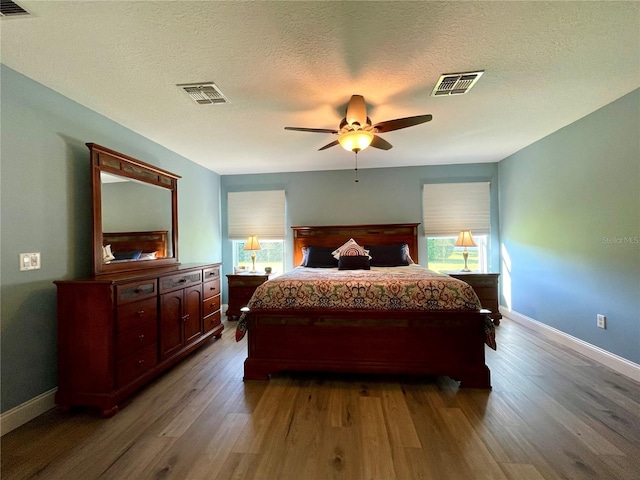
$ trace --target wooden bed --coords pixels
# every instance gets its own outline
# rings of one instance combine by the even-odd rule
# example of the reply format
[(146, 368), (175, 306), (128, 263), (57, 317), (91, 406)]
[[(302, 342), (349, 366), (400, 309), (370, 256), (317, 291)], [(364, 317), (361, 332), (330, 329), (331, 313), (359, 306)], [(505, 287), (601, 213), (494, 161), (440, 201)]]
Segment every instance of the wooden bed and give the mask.
[(168, 255), (168, 231), (142, 231), (138, 232), (129, 232), (103, 233), (103, 246), (111, 245), (112, 252), (126, 252), (140, 250), (145, 253), (155, 253), (155, 258), (166, 258)]
[[(244, 379), (268, 379), (270, 374), (285, 371), (312, 371), (440, 376), (445, 375), (461, 382), (461, 386), (476, 388), (491, 388), (490, 372), (485, 363), (485, 328), (488, 311), (465, 310), (383, 311), (355, 309), (342, 310), (310, 309), (299, 310), (287, 309), (280, 310), (253, 308), (247, 314), (248, 356), (244, 364)], [(302, 247), (309, 245), (331, 247), (337, 247), (353, 237), (360, 245), (389, 245), (407, 242), (413, 260), (418, 264), (418, 249), (417, 224), (294, 227), (294, 259), (296, 267), (302, 261)]]

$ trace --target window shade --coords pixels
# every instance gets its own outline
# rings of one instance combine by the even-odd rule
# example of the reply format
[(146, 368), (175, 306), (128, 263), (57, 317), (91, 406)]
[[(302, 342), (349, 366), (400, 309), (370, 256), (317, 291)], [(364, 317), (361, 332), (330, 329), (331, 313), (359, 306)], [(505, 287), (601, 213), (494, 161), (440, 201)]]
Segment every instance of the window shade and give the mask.
[(246, 240), (249, 236), (254, 235), (261, 239), (282, 240), (285, 236), (285, 190), (280, 190), (267, 191), (228, 192), (228, 234), (230, 240)]
[(489, 182), (474, 182), (470, 183), (451, 183), (425, 184), (423, 188), (423, 223), (426, 237), (446, 236), (457, 236), (461, 230), (470, 230), (473, 235), (488, 235), (490, 231), (490, 203)]

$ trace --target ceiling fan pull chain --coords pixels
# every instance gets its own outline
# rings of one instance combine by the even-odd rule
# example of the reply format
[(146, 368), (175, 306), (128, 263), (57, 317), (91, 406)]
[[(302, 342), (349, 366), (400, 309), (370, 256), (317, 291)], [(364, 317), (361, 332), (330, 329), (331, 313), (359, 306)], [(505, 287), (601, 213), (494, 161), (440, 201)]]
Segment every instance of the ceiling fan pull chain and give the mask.
[(358, 152), (355, 152), (355, 183), (357, 183), (359, 182), (358, 177), (358, 166), (357, 162), (358, 156)]

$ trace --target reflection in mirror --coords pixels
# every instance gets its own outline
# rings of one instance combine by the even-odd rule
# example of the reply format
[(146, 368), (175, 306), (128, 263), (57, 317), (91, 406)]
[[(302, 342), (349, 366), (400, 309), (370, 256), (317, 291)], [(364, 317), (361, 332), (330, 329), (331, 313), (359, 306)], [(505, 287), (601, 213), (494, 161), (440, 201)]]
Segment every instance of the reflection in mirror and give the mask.
[(178, 255), (177, 181), (180, 176), (93, 143), (87, 143), (91, 153), (92, 175), (93, 222), (93, 254), (94, 274), (98, 275), (177, 265)]
[(173, 257), (173, 247), (171, 243), (172, 214), (171, 209), (171, 191), (161, 187), (140, 182), (136, 180), (104, 172), (101, 172), (103, 246), (111, 245), (111, 253), (114, 258), (107, 260), (112, 262), (119, 261), (144, 260), (159, 258)]

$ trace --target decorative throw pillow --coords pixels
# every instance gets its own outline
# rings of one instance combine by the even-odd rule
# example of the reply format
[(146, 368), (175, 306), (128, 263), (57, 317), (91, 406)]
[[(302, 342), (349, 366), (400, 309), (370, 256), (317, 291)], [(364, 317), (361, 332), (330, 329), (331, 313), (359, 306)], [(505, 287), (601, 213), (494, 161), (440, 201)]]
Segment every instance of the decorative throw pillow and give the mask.
[(339, 262), (338, 269), (341, 270), (358, 270), (356, 269), (370, 270), (370, 261), (368, 255), (344, 255), (339, 258)]
[(408, 254), (408, 247), (406, 243), (401, 244), (387, 245), (378, 245), (366, 246), (371, 257), (371, 266), (385, 267), (402, 266), (406, 266), (410, 264)]
[(332, 252), (332, 255), (337, 259), (343, 256), (357, 256), (355, 255), (364, 256), (368, 256), (369, 252), (362, 247), (363, 246), (358, 245), (356, 241), (351, 239), (337, 249)]
[(333, 268), (338, 267), (338, 259), (334, 258), (332, 254), (333, 248), (331, 247), (307, 246), (303, 248), (303, 261), (301, 265), (310, 268)]

